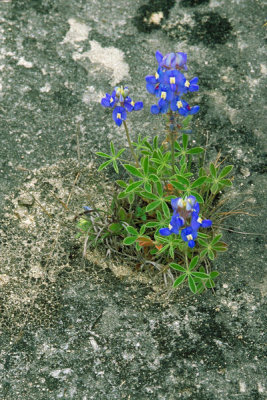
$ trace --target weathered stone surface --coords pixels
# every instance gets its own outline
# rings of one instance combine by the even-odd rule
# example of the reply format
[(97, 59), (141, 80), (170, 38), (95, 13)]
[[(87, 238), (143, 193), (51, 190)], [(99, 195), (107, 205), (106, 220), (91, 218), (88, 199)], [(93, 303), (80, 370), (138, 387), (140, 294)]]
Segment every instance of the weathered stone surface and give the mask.
[[(1, 145), (0, 150), (1, 223), (0, 288), (0, 398), (9, 400), (54, 399), (197, 399), (261, 400), (266, 397), (264, 351), (264, 337), (266, 282), (264, 276), (266, 223), (264, 198), (266, 163), (264, 149), (264, 86), (267, 68), (265, 63), (263, 5), (261, 1), (182, 1), (126, 1), (12, 0), (0, 2), (1, 27), (0, 84)], [(136, 100), (144, 100), (144, 111), (129, 117), (129, 126), (132, 136), (161, 134), (164, 125), (159, 117), (153, 117), (148, 113), (153, 100), (145, 90), (145, 76), (155, 71), (156, 64), (154, 54), (157, 49), (163, 52), (184, 51), (188, 53), (189, 77), (200, 76), (200, 92), (191, 99), (202, 108), (195, 120), (195, 133), (190, 140), (208, 144), (208, 159), (215, 159), (219, 150), (234, 167), (234, 188), (229, 193), (229, 209), (237, 208), (249, 213), (226, 218), (223, 233), (230, 250), (215, 261), (220, 274), (215, 294), (207, 293), (199, 297), (191, 297), (186, 290), (168, 294), (157, 289), (153, 281), (140, 281), (136, 276), (114, 275), (101, 258), (98, 263), (82, 259), (82, 245), (75, 237), (73, 218), (89, 202), (88, 191), (100, 184), (94, 167), (95, 151), (108, 151), (110, 138), (118, 148), (127, 144), (122, 130), (116, 127), (108, 112), (99, 106), (99, 99), (116, 84), (128, 84)], [(79, 170), (77, 162), (70, 160), (78, 158), (77, 122), (79, 126), (79, 154), (84, 171), (73, 193), (68, 211), (65, 207)], [(34, 195), (36, 200), (30, 207), (18, 206), (18, 196), (26, 190)], [(112, 185), (112, 173), (105, 185)]]
[(34, 200), (33, 196), (27, 193), (23, 193), (19, 196), (18, 200), (18, 204), (22, 206), (32, 206), (34, 202)]

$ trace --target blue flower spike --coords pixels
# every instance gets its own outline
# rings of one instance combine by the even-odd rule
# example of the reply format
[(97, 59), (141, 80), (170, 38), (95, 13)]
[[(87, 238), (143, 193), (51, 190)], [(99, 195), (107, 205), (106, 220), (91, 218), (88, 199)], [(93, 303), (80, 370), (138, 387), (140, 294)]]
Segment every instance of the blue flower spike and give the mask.
[[(151, 114), (164, 114), (168, 112), (169, 108), (174, 112), (177, 112), (184, 117), (195, 114), (199, 111), (199, 106), (190, 107), (188, 103), (180, 97), (190, 92), (194, 92), (199, 89), (197, 76), (190, 80), (186, 79), (181, 70), (187, 70), (186, 61), (187, 63), (187, 57), (186, 53), (179, 52), (175, 53), (169, 53), (164, 56), (160, 51), (156, 51), (155, 55), (159, 66), (155, 75), (148, 75), (146, 78), (147, 85), (146, 86), (148, 92), (153, 95), (159, 98), (158, 104), (151, 105)], [(192, 133), (188, 130), (182, 133)]]
[(117, 126), (121, 126), (123, 122), (127, 119), (127, 112), (136, 111), (140, 111), (143, 107), (143, 102), (139, 101), (135, 103), (129, 96), (129, 89), (126, 85), (125, 87), (121, 86), (122, 87), (115, 87), (111, 95), (107, 93), (105, 97), (101, 99), (101, 104), (103, 107), (114, 108), (112, 115), (113, 119)]
[(191, 195), (184, 198), (176, 198), (171, 200), (171, 204), (173, 211), (173, 215), (171, 219), (170, 224), (168, 228), (161, 228), (159, 231), (160, 235), (164, 236), (168, 236), (172, 234), (178, 235), (181, 227), (186, 226), (181, 232), (181, 239), (188, 243), (188, 246), (191, 248), (195, 247), (195, 240), (198, 235), (198, 228), (208, 228), (212, 226), (212, 221), (208, 219), (203, 219), (199, 216), (200, 208), (199, 204), (195, 196)]

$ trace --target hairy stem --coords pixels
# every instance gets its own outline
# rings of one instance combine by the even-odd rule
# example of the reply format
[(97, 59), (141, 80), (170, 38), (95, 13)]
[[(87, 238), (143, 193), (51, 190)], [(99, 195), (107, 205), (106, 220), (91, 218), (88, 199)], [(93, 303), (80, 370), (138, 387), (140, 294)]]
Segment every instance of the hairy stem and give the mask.
[(126, 135), (130, 150), (134, 159), (135, 159), (136, 166), (139, 167), (140, 167), (140, 165), (138, 159), (136, 155), (133, 147), (131, 141), (127, 125), (125, 121), (123, 121), (123, 124), (125, 129)]

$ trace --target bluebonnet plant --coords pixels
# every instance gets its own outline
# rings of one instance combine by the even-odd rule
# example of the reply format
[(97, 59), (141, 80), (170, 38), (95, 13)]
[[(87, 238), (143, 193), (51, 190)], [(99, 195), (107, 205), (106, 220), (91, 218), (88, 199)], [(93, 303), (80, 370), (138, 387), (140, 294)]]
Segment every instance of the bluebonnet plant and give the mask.
[[(220, 241), (221, 235), (205, 234), (201, 228), (215, 227), (210, 219), (204, 219), (200, 213), (200, 204), (204, 214), (213, 215), (212, 220), (216, 223), (216, 212), (212, 210), (214, 198), (224, 186), (231, 186), (231, 181), (225, 177), (233, 167), (228, 165), (219, 171), (219, 165), (211, 163), (208, 171), (203, 167), (204, 157), (199, 158), (200, 171), (195, 178), (191, 168), (191, 158), (205, 153), (202, 147), (188, 148), (188, 134), (192, 132), (189, 128), (191, 117), (199, 111), (199, 106), (190, 106), (184, 97), (199, 90), (198, 78), (187, 79), (184, 74), (187, 69), (187, 54), (180, 52), (164, 54), (158, 51), (155, 54), (158, 65), (155, 74), (146, 77), (146, 90), (158, 99), (151, 107), (151, 114), (166, 114), (167, 131), (165, 140), (159, 145), (158, 135), (154, 137), (152, 145), (147, 137), (143, 138), (139, 135), (137, 143), (132, 144), (126, 122), (128, 112), (141, 110), (143, 106), (141, 100), (135, 103), (129, 95), (128, 86), (115, 87), (111, 94), (107, 93), (101, 101), (102, 106), (112, 110), (112, 118), (117, 126), (124, 126), (133, 160), (128, 162), (121, 158), (124, 148), (116, 152), (114, 144), (110, 142), (111, 155), (101, 152), (96, 153), (106, 160), (99, 166), (99, 171), (112, 164), (115, 172), (119, 173), (118, 161), (130, 175), (129, 179), (115, 181), (122, 190), (114, 195), (111, 207), (100, 216), (96, 208), (84, 207), (84, 216), (79, 227), (93, 243), (107, 243), (110, 252), (114, 247), (126, 256), (125, 247), (120, 248), (113, 236), (123, 238), (123, 245), (135, 245), (138, 255), (138, 262), (142, 260), (142, 265), (151, 264), (163, 274), (165, 280), (172, 275), (168, 267), (178, 270), (180, 274), (173, 285), (178, 286), (187, 278), (190, 290), (194, 293), (200, 292), (208, 287), (214, 287), (214, 278), (219, 274), (215, 271), (209, 272), (207, 257), (212, 261), (219, 251), (226, 251), (226, 244)], [(197, 263), (205, 260), (206, 270)], [(169, 263), (171, 258), (184, 265)], [(172, 212), (169, 206), (170, 201)]]

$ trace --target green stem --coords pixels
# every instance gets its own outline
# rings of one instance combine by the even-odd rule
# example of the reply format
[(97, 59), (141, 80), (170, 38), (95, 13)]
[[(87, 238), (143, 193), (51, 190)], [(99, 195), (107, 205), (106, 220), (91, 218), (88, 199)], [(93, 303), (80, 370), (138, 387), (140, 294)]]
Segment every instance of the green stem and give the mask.
[(174, 170), (175, 160), (175, 141), (173, 133), (172, 132), (170, 133), (171, 139), (171, 153), (172, 165), (172, 169), (174, 175), (175, 173), (175, 168)]
[(189, 267), (188, 260), (187, 249), (185, 255), (186, 267), (187, 271), (189, 271)]
[(134, 151), (134, 148), (133, 148), (129, 134), (128, 128), (126, 123), (124, 120), (123, 123), (125, 130), (127, 139), (130, 149), (131, 152), (134, 159), (135, 159), (136, 165), (138, 167), (140, 167), (140, 165), (137, 157)]
[(173, 114), (171, 110), (168, 114), (168, 119), (169, 119), (167, 128), (169, 132), (169, 134), (171, 141), (171, 153), (172, 167), (172, 171), (174, 175), (175, 173), (175, 168), (174, 170), (175, 160), (175, 144), (174, 131), (171, 131), (169, 127), (171, 122), (172, 114)]
[(187, 169), (189, 173), (191, 170), (192, 157), (190, 153), (188, 156)]

